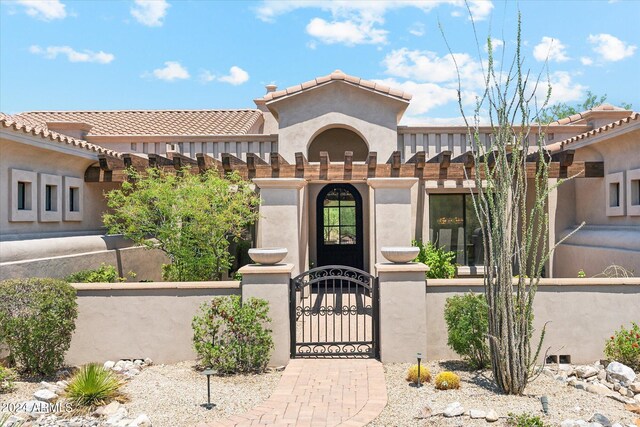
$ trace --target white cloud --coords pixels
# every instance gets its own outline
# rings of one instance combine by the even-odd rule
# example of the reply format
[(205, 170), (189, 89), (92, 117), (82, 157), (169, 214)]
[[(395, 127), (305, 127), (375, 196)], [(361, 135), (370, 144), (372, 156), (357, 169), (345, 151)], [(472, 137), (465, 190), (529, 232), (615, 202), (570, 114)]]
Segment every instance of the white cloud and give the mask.
[(159, 80), (170, 81), (189, 79), (190, 75), (187, 69), (178, 62), (174, 61), (167, 61), (164, 68), (160, 68), (153, 70), (152, 75)]
[(241, 68), (237, 66), (232, 66), (229, 71), (229, 74), (218, 78), (218, 81), (224, 82), (233, 85), (241, 85), (249, 80), (249, 75), (246, 71)]
[[(383, 44), (387, 42), (388, 31), (382, 28), (385, 15), (388, 11), (408, 7), (416, 8), (426, 13), (439, 6), (445, 4), (461, 9), (466, 9), (465, 3), (460, 0), (434, 0), (430, 1), (408, 0), (353, 1), (345, 0), (327, 1), (319, 0), (264, 0), (256, 10), (257, 17), (266, 22), (274, 22), (278, 16), (303, 8), (310, 9), (318, 9), (331, 14), (330, 20), (318, 17), (312, 18), (306, 28), (308, 34), (327, 44), (341, 43), (352, 46), (358, 44)], [(490, 14), (494, 4), (487, 0), (469, 0), (469, 8), (475, 20), (485, 20)], [(410, 30), (413, 34), (423, 32), (419, 30)]]
[(116, 57), (112, 54), (103, 52), (104, 51), (94, 52), (89, 50), (85, 50), (81, 52), (75, 50), (68, 46), (51, 46), (43, 48), (37, 45), (33, 45), (28, 49), (31, 53), (44, 56), (45, 58), (54, 59), (59, 55), (65, 55), (70, 62), (90, 62), (94, 63), (107, 64), (113, 61)]
[(166, 0), (136, 0), (130, 10), (131, 15), (141, 24), (152, 27), (163, 25), (163, 20), (167, 12), (167, 10), (170, 6)]
[(207, 70), (203, 70), (200, 74), (199, 78), (202, 83), (209, 83), (215, 81), (226, 83), (233, 85), (241, 85), (249, 80), (249, 75), (246, 71), (241, 68), (237, 66), (232, 66), (229, 70), (229, 74), (220, 76), (214, 74)]
[(594, 61), (593, 60), (592, 58), (588, 57), (582, 57), (581, 56), (580, 61), (583, 65), (588, 66), (592, 65)]
[(593, 51), (600, 55), (602, 60), (614, 62), (632, 56), (637, 48), (637, 46), (628, 44), (614, 36), (609, 34), (602, 33), (595, 35), (589, 35), (588, 40), (593, 46)]
[(409, 29), (409, 33), (417, 37), (420, 37), (424, 35), (426, 31), (425, 32), (425, 27), (423, 23), (419, 22), (415, 22)]
[(538, 61), (543, 61), (547, 60), (551, 62), (563, 62), (570, 59), (566, 53), (566, 46), (561, 43), (560, 40), (552, 38), (553, 37), (544, 36), (539, 44), (534, 47), (533, 52), (534, 58)]
[(386, 43), (386, 39), (387, 31), (378, 28), (374, 28), (372, 23), (368, 22), (363, 22), (357, 23), (351, 20), (328, 22), (320, 18), (314, 18), (309, 23), (306, 28), (308, 34), (326, 44), (344, 44), (348, 46), (353, 46), (359, 44), (375, 44)]
[(41, 20), (48, 21), (56, 19), (64, 19), (67, 15), (64, 4), (59, 0), (17, 0), (17, 2), (26, 8), (26, 13), (30, 16)]
[[(587, 87), (579, 83), (574, 82), (571, 74), (566, 71), (557, 71), (549, 74), (549, 81), (552, 87), (551, 96), (549, 100), (549, 106), (558, 103), (568, 103), (583, 100), (586, 93)], [(538, 86), (536, 94), (538, 105), (545, 100), (547, 91), (547, 81), (542, 81)]]

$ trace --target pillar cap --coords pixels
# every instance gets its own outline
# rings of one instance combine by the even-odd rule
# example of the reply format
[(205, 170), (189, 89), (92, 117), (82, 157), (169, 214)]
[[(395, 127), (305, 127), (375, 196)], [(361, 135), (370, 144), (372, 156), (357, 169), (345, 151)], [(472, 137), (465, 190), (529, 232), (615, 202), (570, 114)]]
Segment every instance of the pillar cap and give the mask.
[(371, 178), (367, 179), (367, 183), (370, 187), (374, 188), (410, 188), (418, 182), (418, 178), (405, 177), (407, 178)]
[(282, 263), (280, 264), (271, 265), (249, 264), (244, 266), (239, 269), (238, 272), (243, 275), (248, 274), (282, 274), (291, 273), (295, 267), (294, 264), (286, 263)]
[(429, 270), (428, 266), (422, 263), (394, 263), (386, 262), (384, 263), (376, 263), (375, 267), (378, 273), (411, 272), (421, 272), (423, 273)]
[(307, 184), (307, 180), (300, 178), (254, 178), (252, 181), (257, 187), (262, 188), (270, 188), (293, 189), (299, 189), (303, 187)]

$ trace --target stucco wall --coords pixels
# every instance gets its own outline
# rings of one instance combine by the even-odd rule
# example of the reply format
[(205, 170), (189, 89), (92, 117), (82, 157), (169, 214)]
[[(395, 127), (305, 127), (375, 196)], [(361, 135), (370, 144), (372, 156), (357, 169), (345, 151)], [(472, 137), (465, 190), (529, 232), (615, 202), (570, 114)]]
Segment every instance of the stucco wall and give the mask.
[(190, 282), (176, 283), (166, 282), (161, 284), (82, 284), (74, 285), (78, 292), (78, 303), (79, 313), (70, 348), (66, 356), (67, 363), (73, 365), (110, 360), (141, 358), (149, 357), (156, 363), (171, 363), (179, 361), (196, 359), (192, 347), (192, 335), (191, 322), (200, 305), (215, 296), (240, 294), (239, 282)]
[[(543, 279), (536, 295), (534, 305), (535, 318), (534, 323), (534, 339), (538, 339), (544, 323), (548, 322), (543, 349), (550, 348), (549, 354), (560, 355), (570, 355), (573, 363), (589, 363), (603, 357), (604, 342), (622, 325), (629, 326), (632, 321), (640, 322), (640, 279), (635, 279)], [(427, 359), (457, 358), (456, 354), (447, 346), (447, 331), (444, 319), (444, 307), (447, 298), (468, 292), (483, 293), (482, 279), (453, 279), (449, 280), (427, 280)]]

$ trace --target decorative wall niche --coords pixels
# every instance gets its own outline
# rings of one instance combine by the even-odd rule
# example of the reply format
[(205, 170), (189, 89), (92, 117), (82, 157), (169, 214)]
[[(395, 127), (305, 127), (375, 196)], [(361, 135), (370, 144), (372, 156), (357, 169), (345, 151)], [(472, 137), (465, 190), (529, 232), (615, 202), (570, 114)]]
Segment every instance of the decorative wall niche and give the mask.
[(60, 176), (48, 174), (40, 173), (38, 183), (38, 220), (41, 222), (59, 222), (62, 218), (62, 179)]
[(82, 221), (84, 208), (83, 197), (83, 190), (84, 182), (81, 178), (69, 177), (65, 176), (63, 179), (63, 203), (64, 207), (63, 212), (63, 221)]
[(640, 169), (635, 169), (627, 171), (627, 214), (631, 216), (640, 216)]
[(619, 172), (617, 173), (613, 173), (606, 175), (605, 181), (606, 213), (607, 216), (625, 216), (625, 194), (624, 187), (625, 183), (624, 178), (624, 172)]
[(9, 192), (10, 196), (9, 211), (9, 221), (14, 222), (32, 222), (37, 220), (37, 213), (36, 209), (37, 199), (37, 174), (34, 172), (10, 168), (9, 172), (10, 178), (10, 187)]

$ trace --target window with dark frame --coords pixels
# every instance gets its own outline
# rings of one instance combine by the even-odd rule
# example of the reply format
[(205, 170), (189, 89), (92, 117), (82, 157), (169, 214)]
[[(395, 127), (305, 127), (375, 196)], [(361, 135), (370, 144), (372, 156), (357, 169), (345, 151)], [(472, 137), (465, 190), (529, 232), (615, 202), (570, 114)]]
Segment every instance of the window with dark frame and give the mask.
[(28, 210), (26, 196), (27, 198), (27, 184), (28, 183), (19, 181), (17, 184), (17, 209), (20, 210)]
[(341, 188), (337, 188), (327, 193), (323, 203), (323, 215), (324, 221), (323, 225), (324, 233), (324, 245), (354, 245), (357, 243), (356, 238), (356, 202), (353, 195), (347, 190)]
[(57, 186), (51, 185), (45, 185), (45, 211), (51, 212), (52, 211), (57, 211), (56, 201), (57, 191)]
[(454, 260), (455, 264), (470, 266), (483, 265), (484, 259), (482, 240), (482, 234), (480, 224), (475, 214), (473, 203), (473, 196), (469, 194), (430, 194), (429, 199), (429, 220), (430, 227), (429, 238), (432, 243), (439, 247), (443, 247), (446, 251), (453, 251), (456, 255)]
[(69, 190), (69, 211), (72, 212), (79, 212), (80, 210), (79, 192), (79, 188), (77, 187), (70, 187)]
[(619, 207), (620, 205), (620, 184), (619, 182), (615, 182), (610, 184), (609, 205), (611, 207)]

